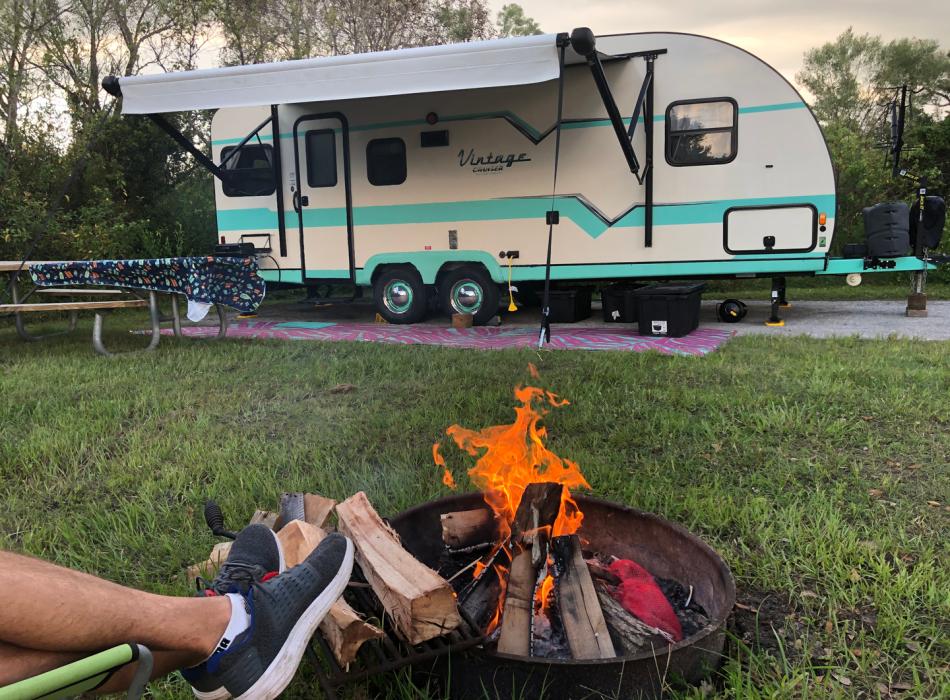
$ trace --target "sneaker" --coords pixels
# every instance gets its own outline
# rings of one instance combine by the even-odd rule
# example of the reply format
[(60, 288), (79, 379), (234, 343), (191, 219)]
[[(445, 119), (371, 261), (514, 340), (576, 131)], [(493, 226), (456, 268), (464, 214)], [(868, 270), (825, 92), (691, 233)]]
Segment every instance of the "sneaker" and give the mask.
[(341, 596), (349, 580), (353, 564), (354, 551), (352, 542), (342, 535), (335, 533), (327, 536), (303, 563), (270, 580), (252, 584), (244, 599), (251, 618), (250, 626), (225, 649), (216, 651), (207, 662), (207, 672), (237, 700), (273, 700), (283, 691), (293, 678), (311, 637), (336, 600)]
[[(245, 527), (235, 539), (227, 557), (213, 580), (209, 584), (199, 578), (200, 589), (196, 596), (216, 596), (231, 593), (247, 594), (253, 583), (267, 580), (283, 572), (286, 568), (281, 544), (274, 531), (262, 523)], [(230, 693), (208, 674), (206, 662), (197, 666), (181, 670), (181, 674), (190, 685), (197, 700), (227, 700), (231, 697)]]

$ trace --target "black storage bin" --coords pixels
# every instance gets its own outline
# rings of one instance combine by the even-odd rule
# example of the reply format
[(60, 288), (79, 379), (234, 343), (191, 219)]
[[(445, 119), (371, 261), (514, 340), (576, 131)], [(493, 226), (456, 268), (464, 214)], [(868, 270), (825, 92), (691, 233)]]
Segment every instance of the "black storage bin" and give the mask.
[(863, 213), (868, 257), (898, 257), (906, 254), (910, 246), (909, 229), (909, 206), (903, 202), (886, 202), (862, 209)]
[(698, 327), (702, 292), (706, 288), (704, 283), (686, 284), (652, 285), (634, 291), (638, 304), (638, 328), (640, 335), (679, 337), (687, 335)]
[(573, 323), (588, 318), (591, 314), (591, 288), (578, 288), (567, 290), (551, 290), (549, 299), (550, 311), (550, 321), (554, 323)]
[(604, 322), (636, 323), (638, 318), (637, 309), (637, 302), (634, 292), (645, 285), (621, 284), (614, 284), (602, 289), (601, 293), (603, 317)]
[(849, 243), (844, 246), (843, 257), (848, 259), (867, 258), (867, 246), (864, 244)]

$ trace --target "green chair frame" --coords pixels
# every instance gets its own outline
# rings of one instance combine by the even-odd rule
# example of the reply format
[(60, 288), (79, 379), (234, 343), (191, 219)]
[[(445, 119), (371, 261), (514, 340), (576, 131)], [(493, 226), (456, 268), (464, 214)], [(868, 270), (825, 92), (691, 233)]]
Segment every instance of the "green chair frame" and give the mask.
[(74, 697), (99, 687), (109, 679), (114, 672), (130, 663), (138, 661), (138, 667), (127, 694), (128, 700), (139, 700), (151, 675), (153, 664), (152, 654), (146, 646), (135, 644), (122, 644), (47, 672), (0, 688), (0, 700), (49, 700)]

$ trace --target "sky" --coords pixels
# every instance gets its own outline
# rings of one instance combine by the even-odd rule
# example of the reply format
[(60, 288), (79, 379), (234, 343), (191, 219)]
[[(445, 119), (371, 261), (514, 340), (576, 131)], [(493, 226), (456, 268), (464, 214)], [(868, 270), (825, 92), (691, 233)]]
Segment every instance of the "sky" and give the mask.
[[(527, 15), (534, 18), (546, 33), (568, 32), (576, 26), (588, 26), (597, 34), (652, 31), (673, 31), (702, 34), (735, 44), (759, 56), (794, 82), (806, 50), (832, 40), (851, 25), (858, 34), (876, 34), (887, 40), (903, 37), (939, 39), (945, 48), (950, 48), (950, 0), (752, 0), (519, 0)], [(488, 0), (497, 13), (506, 0)]]

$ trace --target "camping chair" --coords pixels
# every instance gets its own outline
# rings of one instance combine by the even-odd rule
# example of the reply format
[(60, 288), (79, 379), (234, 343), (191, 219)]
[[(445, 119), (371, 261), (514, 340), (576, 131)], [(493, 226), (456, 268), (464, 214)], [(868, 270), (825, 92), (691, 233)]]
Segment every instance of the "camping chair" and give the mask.
[(140, 662), (127, 694), (127, 700), (139, 700), (150, 677), (153, 665), (152, 653), (144, 646), (135, 644), (122, 644), (42, 674), (0, 688), (0, 700), (49, 700), (73, 697), (95, 689), (107, 681), (117, 670), (134, 661)]

